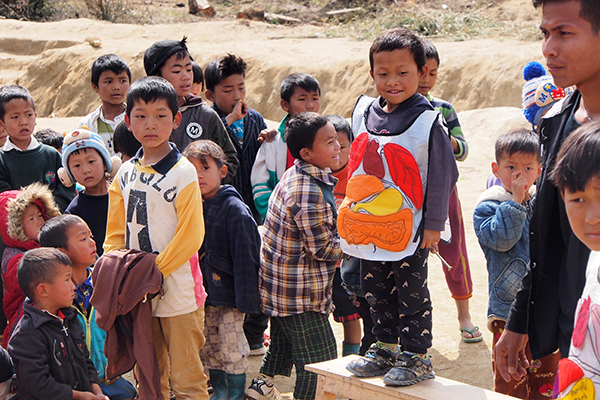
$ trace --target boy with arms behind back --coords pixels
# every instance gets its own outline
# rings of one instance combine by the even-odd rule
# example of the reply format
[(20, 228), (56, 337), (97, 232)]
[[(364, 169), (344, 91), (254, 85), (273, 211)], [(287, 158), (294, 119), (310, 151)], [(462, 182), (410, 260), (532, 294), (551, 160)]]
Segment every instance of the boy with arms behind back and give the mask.
[(173, 131), (171, 140), (182, 153), (187, 145), (193, 141), (200, 139), (212, 140), (223, 149), (228, 159), (228, 174), (224, 179), (224, 183), (230, 183), (237, 170), (239, 164), (236, 150), (228, 135), (222, 122), (216, 113), (207, 106), (201, 98), (190, 94), (193, 78), (192, 58), (187, 47), (186, 36), (181, 41), (165, 40), (154, 43), (144, 54), (144, 67), (148, 76), (158, 76), (162, 77), (172, 84), (177, 94), (177, 102), (181, 116), (181, 122)]
[(232, 54), (212, 60), (205, 69), (206, 93), (207, 99), (213, 102), (212, 107), (221, 118), (237, 151), (239, 162), (239, 167), (231, 183), (242, 197), (245, 203), (249, 206), (256, 221), (262, 220), (254, 204), (250, 176), (255, 159), (260, 146), (259, 135), (267, 126), (261, 114), (247, 106), (245, 101), (246, 93), (245, 78), (246, 64), (243, 59)]
[(102, 104), (94, 111), (82, 118), (77, 127), (79, 129), (85, 125), (89, 131), (99, 134), (103, 140), (106, 147), (111, 155), (115, 154), (113, 146), (113, 134), (117, 125), (124, 120), (126, 106), (125, 101), (127, 92), (131, 83), (131, 73), (129, 68), (123, 59), (114, 54), (107, 54), (99, 57), (94, 61), (91, 71), (91, 84), (93, 89), (100, 97)]
[(19, 286), (29, 299), (24, 304), (24, 316), (16, 326), (8, 346), (8, 350), (14, 362), (18, 381), (18, 399), (27, 400), (50, 398), (60, 400), (74, 399), (93, 400), (110, 400), (101, 392), (97, 372), (89, 356), (81, 326), (72, 305), (75, 286), (71, 279), (72, 273), (71, 262), (67, 256), (57, 249), (40, 248), (27, 251), (19, 264), (18, 276)]
[(205, 341), (202, 333), (204, 316), (203, 306), (206, 295), (202, 286), (200, 270), (195, 255), (203, 240), (204, 228), (201, 197), (194, 166), (168, 141), (172, 131), (177, 127), (181, 119), (177, 104), (177, 94), (170, 83), (160, 77), (146, 77), (134, 83), (128, 93), (126, 123), (142, 146), (134, 158), (122, 165), (109, 190), (109, 213), (106, 238), (104, 246), (105, 253), (119, 249), (137, 249), (150, 253), (157, 252), (156, 265), (164, 276), (163, 295), (152, 299), (153, 339), (161, 376), (162, 395), (169, 399), (169, 380), (178, 399), (207, 399), (206, 379), (199, 353)]
[(9, 137), (2, 149), (0, 156), (0, 192), (8, 190), (17, 190), (34, 182), (40, 182), (48, 185), (54, 196), (56, 203), (61, 211), (65, 210), (75, 194), (74, 189), (66, 188), (58, 178), (57, 172), (61, 165), (60, 154), (54, 148), (41, 144), (32, 136), (36, 122), (36, 115), (34, 102), (29, 92), (23, 87), (15, 85), (9, 85), (0, 88), (0, 125), (4, 127)]
[(339, 166), (339, 144), (334, 126), (323, 116), (309, 112), (299, 114), (290, 120), (286, 129), (286, 143), (295, 160), (294, 166), (286, 171), (274, 190), (265, 222), (259, 274), (259, 289), (264, 313), (271, 317), (271, 344), (262, 364), (259, 377), (255, 378), (246, 392), (247, 397), (254, 400), (281, 399), (281, 395), (274, 386), (273, 375), (289, 376), (294, 365), (296, 369), (295, 399), (314, 399), (318, 376), (305, 370), (304, 365), (336, 358), (336, 343), (328, 318), (332, 305), (332, 285), (336, 262), (342, 256), (336, 226), (336, 207), (332, 189), (338, 180), (331, 176), (331, 169)]
[(353, 120), (356, 137), (352, 145), (345, 200), (340, 208), (338, 226), (343, 252), (361, 259), (362, 288), (371, 308), (377, 342), (364, 356), (349, 363), (347, 369), (359, 376), (373, 376), (385, 374), (384, 383), (391, 385), (409, 385), (434, 376), (431, 361), (427, 354), (432, 342), (432, 309), (427, 283), (427, 258), (431, 247), (435, 252), (448, 215), (448, 199), (456, 181), (458, 174), (447, 131), (440, 120), (441, 116), (417, 91), (419, 80), (427, 71), (423, 41), (410, 30), (403, 28), (386, 31), (377, 37), (370, 48), (371, 73), (380, 97), (374, 100), (360, 98), (353, 113)]

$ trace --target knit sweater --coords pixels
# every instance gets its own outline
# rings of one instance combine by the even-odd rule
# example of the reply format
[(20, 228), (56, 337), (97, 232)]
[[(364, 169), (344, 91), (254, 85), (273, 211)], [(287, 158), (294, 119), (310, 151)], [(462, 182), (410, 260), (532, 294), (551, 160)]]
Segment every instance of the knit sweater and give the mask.
[(13, 189), (17, 190), (34, 182), (40, 182), (48, 185), (54, 196), (56, 202), (60, 210), (64, 211), (75, 195), (75, 189), (65, 187), (58, 178), (57, 171), (62, 165), (61, 157), (57, 150), (45, 145), (41, 144), (33, 150), (21, 151), (12, 150), (5, 152), (0, 152), (0, 192)]

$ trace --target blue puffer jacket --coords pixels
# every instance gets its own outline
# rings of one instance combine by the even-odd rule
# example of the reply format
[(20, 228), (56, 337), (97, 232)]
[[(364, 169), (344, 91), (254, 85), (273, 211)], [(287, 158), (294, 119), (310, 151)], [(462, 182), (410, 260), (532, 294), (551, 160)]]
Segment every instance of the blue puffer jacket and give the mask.
[(529, 201), (519, 204), (511, 200), (513, 195), (500, 186), (493, 186), (484, 192), (480, 197), (475, 208), (473, 218), (474, 228), (480, 245), (485, 255), (488, 272), (488, 289), (489, 293), (488, 310), (488, 328), (495, 319), (507, 320), (511, 304), (519, 288), (529, 262)]
[(258, 313), (260, 309), (260, 300), (258, 286), (258, 278), (260, 239), (257, 226), (248, 208), (237, 191), (231, 185), (223, 185), (213, 198), (205, 200), (203, 206), (205, 229), (205, 235), (204, 242), (199, 252), (200, 264), (203, 276), (203, 283), (208, 295), (206, 305), (237, 308), (242, 313)]

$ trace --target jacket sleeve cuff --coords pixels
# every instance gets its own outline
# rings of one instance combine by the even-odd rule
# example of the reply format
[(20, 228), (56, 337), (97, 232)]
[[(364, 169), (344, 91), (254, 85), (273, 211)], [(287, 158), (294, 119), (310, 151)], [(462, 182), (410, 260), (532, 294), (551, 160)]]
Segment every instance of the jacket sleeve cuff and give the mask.
[(445, 230), (445, 220), (438, 220), (425, 218), (424, 223), (424, 229), (433, 231), (437, 231), (441, 232)]

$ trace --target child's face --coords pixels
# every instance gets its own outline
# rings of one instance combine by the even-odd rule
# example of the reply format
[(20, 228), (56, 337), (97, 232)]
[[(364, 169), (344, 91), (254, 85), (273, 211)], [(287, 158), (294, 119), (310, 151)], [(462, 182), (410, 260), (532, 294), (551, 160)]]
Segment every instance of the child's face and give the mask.
[(382, 51), (373, 54), (373, 68), (370, 73), (374, 80), (378, 94), (385, 99), (387, 103), (383, 110), (389, 113), (399, 105), (408, 99), (416, 93), (420, 79), (427, 73), (427, 67), (423, 66), (423, 71), (419, 71), (412, 52), (407, 48), (390, 51)]
[(6, 131), (2, 125), (0, 123), (0, 147), (4, 146), (4, 143), (5, 145), (7, 139), (7, 135)]
[(174, 116), (165, 99), (160, 99), (147, 103), (142, 100), (137, 101), (132, 108), (129, 116), (125, 115), (125, 120), (128, 128), (133, 134), (136, 139), (141, 143), (144, 150), (157, 148), (165, 144), (168, 140), (173, 130), (177, 128), (181, 119), (181, 113), (179, 112)]
[(512, 182), (522, 175), (527, 181), (526, 190), (530, 188), (539, 176), (542, 168), (541, 163), (537, 155), (521, 152), (517, 152), (510, 155), (505, 153), (499, 161), (492, 163), (492, 168), (494, 175), (500, 179), (504, 188), (508, 191), (512, 193)]
[(75, 285), (72, 280), (72, 270), (71, 266), (62, 264), (57, 268), (57, 272), (52, 282), (48, 283), (44, 283), (46, 295), (46, 306), (50, 312), (55, 312), (59, 309), (69, 307), (72, 305), (75, 298)]
[(190, 92), (193, 81), (193, 72), (190, 56), (185, 56), (181, 59), (177, 59), (177, 55), (172, 55), (165, 63), (161, 69), (161, 76), (172, 84), (176, 91), (178, 97), (186, 97)]
[(205, 200), (213, 198), (220, 188), (222, 179), (227, 175), (227, 166), (225, 165), (219, 168), (215, 160), (210, 157), (206, 157), (207, 165), (204, 165), (199, 158), (189, 157), (189, 161), (193, 164), (196, 169), (198, 177), (198, 181), (202, 197)]
[(575, 85), (581, 90), (586, 84), (591, 90), (596, 91), (597, 83), (600, 78), (600, 36), (593, 30), (590, 22), (581, 17), (581, 1), (553, 1), (545, 3), (542, 9), (542, 17), (540, 29), (544, 37), (542, 51), (545, 57), (548, 70), (553, 77), (556, 86), (563, 87)]
[(332, 123), (328, 122), (324, 127), (320, 128), (317, 132), (311, 149), (305, 148), (301, 149), (300, 154), (302, 156), (303, 160), (322, 169), (330, 168), (332, 170), (339, 169), (339, 163), (340, 145), (337, 138), (337, 133)]
[(5, 112), (4, 121), (0, 120), (0, 125), (2, 125), (13, 143), (22, 150), (25, 150), (29, 144), (36, 124), (36, 113), (32, 105), (29, 101), (22, 99), (14, 99), (5, 104)]
[(419, 81), (418, 89), (417, 90), (421, 95), (426, 96), (433, 89), (435, 85), (437, 80), (438, 68), (438, 64), (436, 60), (432, 58), (428, 59), (427, 60), (426, 64), (428, 71)]
[(92, 195), (96, 195), (99, 190), (104, 194), (106, 187), (105, 173), (106, 169), (103, 159), (95, 149), (89, 148), (81, 150), (79, 153), (70, 155), (68, 159), (69, 168), (73, 176), (77, 182), (86, 188), (86, 193)]
[(208, 99), (214, 102), (221, 111), (227, 114), (231, 113), (233, 110), (235, 105), (240, 101), (245, 101), (246, 92), (244, 75), (239, 74), (234, 74), (222, 80), (219, 84), (215, 85), (214, 91), (207, 90), (206, 94)]
[(339, 166), (334, 170), (339, 170), (345, 167), (348, 162), (349, 158), (350, 148), (351, 144), (349, 139), (345, 133), (338, 133), (337, 137), (340, 148), (339, 157)]
[(97, 254), (96, 251), (96, 244), (92, 237), (92, 233), (85, 222), (80, 222), (70, 227), (67, 233), (68, 240), (66, 249), (61, 249), (70, 259), (74, 268), (87, 268), (95, 263)]
[(320, 109), (320, 96), (318, 91), (313, 92), (309, 92), (300, 87), (296, 87), (294, 93), (290, 98), (289, 102), (282, 99), (280, 103), (282, 109), (288, 113), (291, 118), (297, 114), (303, 112), (312, 112), (319, 113)]
[(600, 251), (600, 179), (596, 177), (589, 180), (583, 191), (570, 192), (569, 189), (565, 189), (562, 194), (564, 200), (568, 218), (575, 235), (580, 240), (593, 251)]
[(200, 96), (202, 93), (204, 89), (204, 85), (201, 83), (192, 83), (190, 90), (190, 94), (197, 96)]
[(125, 70), (118, 74), (110, 70), (106, 70), (99, 75), (98, 86), (92, 84), (93, 89), (99, 96), (103, 102), (113, 105), (122, 105), (125, 101), (127, 92), (129, 88), (130, 84), (129, 78)]
[(28, 239), (33, 240), (37, 242), (39, 233), (41, 228), (45, 222), (42, 213), (38, 207), (38, 206), (34, 204), (30, 204), (25, 210), (23, 214), (23, 227), (25, 235)]

